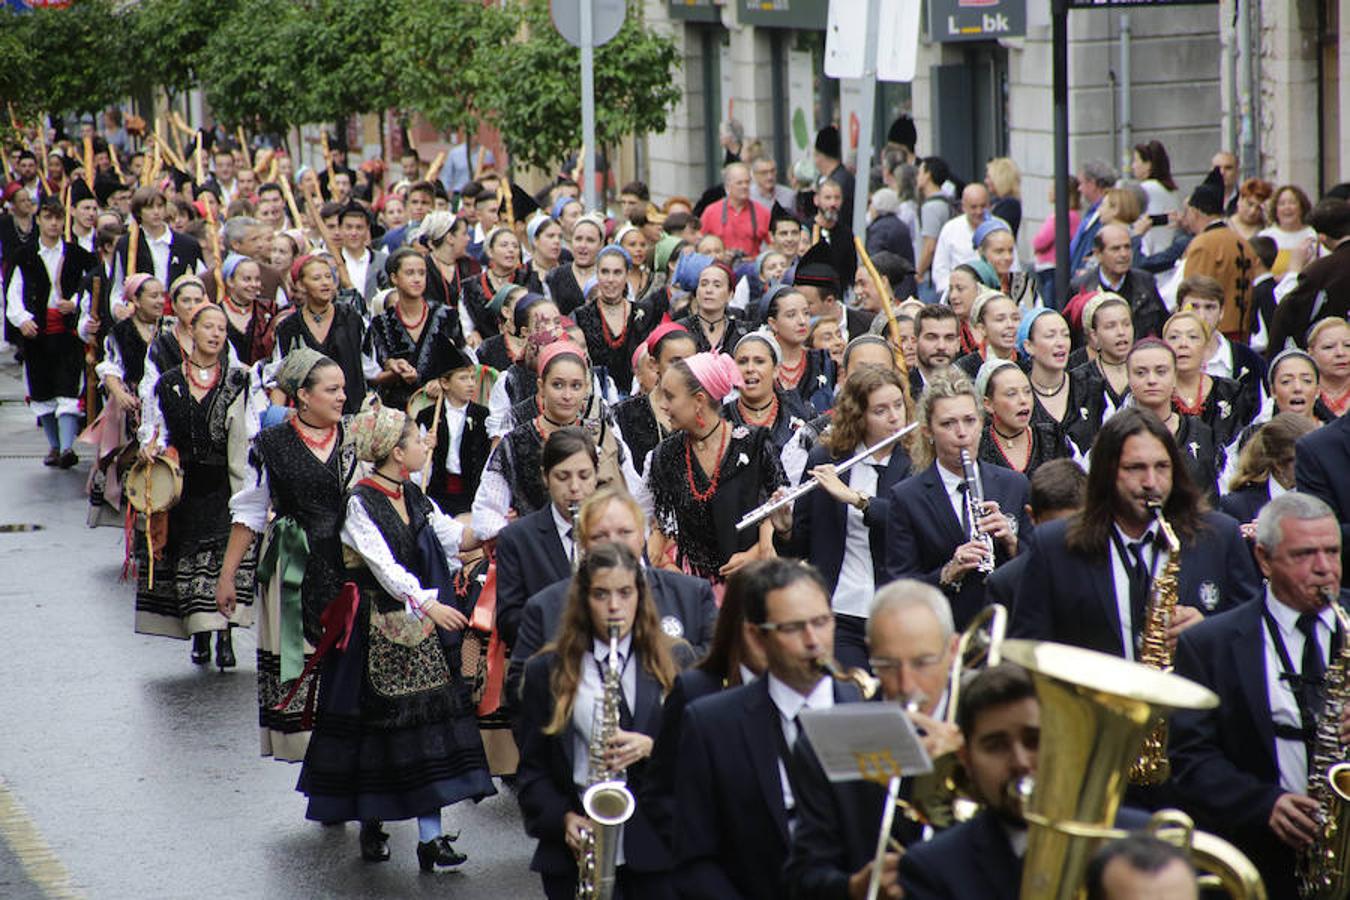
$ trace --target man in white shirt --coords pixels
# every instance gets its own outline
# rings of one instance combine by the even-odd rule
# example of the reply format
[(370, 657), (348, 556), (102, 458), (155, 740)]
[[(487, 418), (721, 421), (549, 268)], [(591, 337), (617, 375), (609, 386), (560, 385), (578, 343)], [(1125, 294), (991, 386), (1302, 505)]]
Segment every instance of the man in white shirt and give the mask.
[(99, 214), (99, 206), (97, 198), (84, 179), (76, 179), (71, 184), (68, 199), (71, 211), (71, 241), (91, 253), (96, 253), (96, 225)]
[(989, 201), (988, 189), (982, 184), (972, 182), (963, 189), (961, 203), (962, 215), (954, 217), (943, 226), (937, 240), (932, 263), (932, 280), (934, 289), (941, 295), (945, 295), (951, 271), (957, 266), (974, 259), (978, 254), (973, 245), (974, 231), (988, 215)]
[[(1174, 784), (1183, 809), (1195, 818), (1197, 825), (1235, 843), (1258, 866), (1270, 897), (1295, 897), (1295, 856), (1322, 832), (1313, 780), (1325, 777), (1324, 735), (1338, 736), (1341, 747), (1350, 739), (1350, 704), (1335, 704), (1327, 694), (1327, 673), (1343, 659), (1347, 638), (1341, 593), (1341, 538), (1339, 524), (1331, 508), (1313, 496), (1291, 491), (1271, 501), (1257, 517), (1256, 559), (1268, 582), (1264, 597), (1203, 622), (1179, 637), (1176, 653), (1176, 672), (1215, 691), (1220, 701), (1212, 710), (1179, 712), (1173, 719), (1169, 746)], [(1324, 715), (1339, 715), (1322, 733)], [(1337, 746), (1330, 754), (1338, 763), (1344, 756)]]
[(135, 249), (131, 248), (131, 231), (117, 245), (112, 281), (111, 301), (113, 313), (121, 319), (130, 314), (131, 306), (122, 302), (123, 284), (127, 275), (136, 272), (152, 273), (166, 288), (170, 288), (177, 277), (185, 273), (202, 274), (206, 269), (198, 242), (189, 235), (172, 233), (165, 221), (166, 200), (159, 188), (142, 187), (132, 195), (131, 214), (137, 224)]
[(351, 287), (359, 293), (367, 305), (375, 292), (388, 285), (384, 270), (388, 254), (383, 251), (376, 252), (370, 249), (371, 237), (370, 216), (365, 207), (353, 200), (346, 203), (338, 214), (338, 238), (341, 244), (343, 260)]

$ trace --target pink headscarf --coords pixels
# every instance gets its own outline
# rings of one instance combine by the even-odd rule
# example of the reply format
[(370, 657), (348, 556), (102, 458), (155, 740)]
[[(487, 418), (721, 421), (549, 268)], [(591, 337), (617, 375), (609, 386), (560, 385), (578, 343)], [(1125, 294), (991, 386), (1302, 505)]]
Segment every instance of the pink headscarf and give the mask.
[(735, 389), (743, 386), (743, 380), (739, 368), (732, 357), (721, 353), (702, 352), (683, 359), (699, 384), (710, 397), (719, 402), (723, 400)]
[(677, 331), (688, 335), (688, 330), (683, 326), (671, 321), (667, 313), (661, 322), (646, 339), (645, 345), (649, 354), (653, 354), (657, 343), (668, 334)]
[(153, 279), (153, 275), (145, 273), (135, 273), (126, 277), (124, 281), (123, 292), (124, 296), (131, 300), (135, 299), (137, 294), (146, 282)]
[(541, 375), (546, 371), (548, 366), (557, 356), (570, 354), (579, 357), (583, 365), (588, 365), (586, 351), (568, 339), (560, 339), (546, 345), (539, 351), (537, 362), (537, 370)]

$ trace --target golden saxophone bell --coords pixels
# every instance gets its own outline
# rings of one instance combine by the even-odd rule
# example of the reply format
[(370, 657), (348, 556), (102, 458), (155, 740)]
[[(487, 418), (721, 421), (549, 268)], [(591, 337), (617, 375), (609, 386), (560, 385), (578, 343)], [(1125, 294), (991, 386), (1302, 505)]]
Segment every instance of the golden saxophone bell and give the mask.
[(833, 656), (825, 655), (815, 659), (814, 664), (823, 673), (840, 682), (852, 683), (858, 688), (864, 699), (869, 700), (876, 696), (880, 688), (879, 680), (862, 669), (856, 668), (844, 669)]

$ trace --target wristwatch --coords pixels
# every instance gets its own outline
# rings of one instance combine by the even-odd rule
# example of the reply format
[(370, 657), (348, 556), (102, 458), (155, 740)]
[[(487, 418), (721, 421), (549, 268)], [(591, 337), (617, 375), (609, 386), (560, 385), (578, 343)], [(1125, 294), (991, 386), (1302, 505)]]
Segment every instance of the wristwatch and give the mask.
[(858, 499), (853, 505), (865, 516), (869, 508), (871, 498), (859, 492)]

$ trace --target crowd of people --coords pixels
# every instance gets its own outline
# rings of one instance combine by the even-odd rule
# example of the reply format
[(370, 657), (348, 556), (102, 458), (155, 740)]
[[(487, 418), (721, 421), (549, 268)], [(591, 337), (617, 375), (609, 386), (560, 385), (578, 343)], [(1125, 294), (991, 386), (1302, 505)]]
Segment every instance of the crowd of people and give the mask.
[[(1170, 730), (1171, 778), (1155, 793), (1130, 793), (1132, 806), (1178, 807), (1253, 860), (1271, 897), (1295, 897), (1298, 861), (1326, 827), (1317, 789), (1326, 733), (1350, 737), (1350, 712), (1325, 674), (1345, 665), (1341, 555), (1350, 514), (1350, 205), (1343, 185), (1313, 204), (1298, 186), (1238, 179), (1231, 153), (1183, 198), (1161, 142), (1137, 145), (1129, 178), (1094, 160), (1072, 180), (1070, 261), (1055, 261), (1049, 222), (1020, 257), (1020, 175), (1012, 159), (990, 160), (983, 179), (964, 183), (940, 157), (916, 157), (913, 124), (898, 120), (876, 173), (850, 173), (831, 125), (784, 186), (772, 158), (737, 140), (719, 186), (657, 205), (641, 181), (622, 186), (616, 208), (586, 209), (568, 174), (528, 193), (480, 153), (449, 167), (404, 153), (396, 181), (382, 159), (354, 166), (335, 144), (320, 171), (208, 130), (190, 147), (31, 129), (6, 159), (0, 238), (7, 336), (24, 365), (29, 405), (51, 448), (44, 465), (69, 470), (89, 444), (90, 523), (124, 527), (137, 633), (189, 640), (191, 664), (235, 668), (232, 629), (256, 628), (260, 752), (298, 764), (310, 820), (358, 823), (362, 858), (389, 860), (388, 820), (418, 819), (417, 862), (427, 872), (464, 863), (441, 811), (511, 788), (548, 897), (572, 897), (599, 827), (583, 799), (591, 785), (622, 773), (635, 805), (617, 846), (618, 897), (864, 897), (875, 873), (884, 897), (1015, 897), (1028, 826), (1008, 787), (1036, 770), (1040, 713), (1029, 674), (1008, 662), (975, 673), (948, 709), (955, 638), (994, 603), (1008, 610), (1008, 634), (1138, 660), (1162, 570), (1177, 561), (1176, 608), (1165, 631), (1179, 672), (1219, 694), (1218, 708), (1178, 712)], [(956, 753), (978, 815), (947, 828), (898, 816), (893, 834), (908, 850), (873, 859), (885, 786), (828, 780), (797, 714), (863, 699), (855, 685), (830, 676), (825, 660), (878, 679), (884, 701), (903, 703), (933, 758)], [(1139, 834), (1104, 846), (1088, 871), (1090, 896), (1125, 897), (1166, 884), (1197, 896), (1186, 854)], [(867, 233), (850, 231), (854, 177), (871, 179)], [(1070, 296), (1054, 296), (1054, 266), (1070, 268)], [(1173, 561), (1157, 512), (1181, 541)]]

